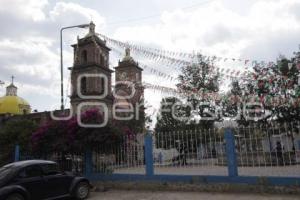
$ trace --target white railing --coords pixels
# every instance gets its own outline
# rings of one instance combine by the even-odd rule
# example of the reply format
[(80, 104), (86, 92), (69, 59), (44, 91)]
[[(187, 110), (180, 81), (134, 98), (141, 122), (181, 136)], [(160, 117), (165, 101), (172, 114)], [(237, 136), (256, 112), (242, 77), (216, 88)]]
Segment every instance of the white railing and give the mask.
[[(235, 149), (237, 157), (237, 165), (239, 175), (254, 176), (295, 176), (300, 177), (300, 171), (299, 167), (300, 159), (300, 128), (299, 123), (292, 123), (280, 124), (270, 123), (263, 126), (253, 125), (245, 127), (236, 127), (231, 129), (235, 137)], [(226, 149), (226, 142), (224, 138), (225, 128), (214, 128), (216, 129), (198, 130), (177, 130), (165, 131), (153, 133), (153, 156), (154, 174), (160, 174), (197, 175), (228, 175)], [(145, 158), (144, 135), (140, 134), (133, 136), (124, 136), (122, 140), (119, 144), (100, 146), (93, 151), (93, 155), (94, 171), (104, 173), (145, 174)]]
[(218, 129), (209, 129), (207, 130), (188, 130), (168, 131), (156, 133), (154, 139), (155, 143), (153, 155), (154, 156), (155, 174), (194, 174), (198, 175), (203, 174), (226, 175), (227, 171), (225, 157), (225, 143), (222, 130)]
[(260, 176), (300, 176), (300, 148), (299, 150), (300, 141), (299, 122), (295, 123), (286, 123), (282, 124), (274, 123), (265, 124), (260, 126), (252, 126), (237, 128), (234, 129), (236, 141), (236, 149), (238, 157), (239, 175)]

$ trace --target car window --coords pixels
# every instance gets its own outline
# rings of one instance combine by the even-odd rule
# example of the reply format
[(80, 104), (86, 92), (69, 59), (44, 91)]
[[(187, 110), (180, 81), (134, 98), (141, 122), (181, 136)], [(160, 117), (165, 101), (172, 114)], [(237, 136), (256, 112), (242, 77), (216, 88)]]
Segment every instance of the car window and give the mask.
[(41, 165), (42, 170), (44, 175), (53, 175), (60, 174), (61, 172), (59, 169), (58, 165), (56, 164), (45, 164)]
[(18, 176), (20, 178), (29, 178), (42, 176), (42, 172), (40, 167), (36, 165), (34, 165), (32, 166), (26, 167), (25, 169), (21, 170)]

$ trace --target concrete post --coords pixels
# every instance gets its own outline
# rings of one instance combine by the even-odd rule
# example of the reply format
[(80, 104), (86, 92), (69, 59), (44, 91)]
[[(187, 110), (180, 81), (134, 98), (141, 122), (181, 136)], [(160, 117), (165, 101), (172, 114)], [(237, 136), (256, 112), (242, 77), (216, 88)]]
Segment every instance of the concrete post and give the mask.
[(153, 150), (153, 141), (151, 132), (148, 130), (146, 135), (145, 138), (145, 157), (146, 171), (146, 175), (148, 176), (152, 176), (154, 173)]
[(238, 176), (237, 158), (235, 148), (235, 140), (234, 135), (231, 128), (230, 130), (229, 128), (225, 130), (225, 133), (226, 149), (227, 162), (228, 168), (228, 175), (231, 177)]

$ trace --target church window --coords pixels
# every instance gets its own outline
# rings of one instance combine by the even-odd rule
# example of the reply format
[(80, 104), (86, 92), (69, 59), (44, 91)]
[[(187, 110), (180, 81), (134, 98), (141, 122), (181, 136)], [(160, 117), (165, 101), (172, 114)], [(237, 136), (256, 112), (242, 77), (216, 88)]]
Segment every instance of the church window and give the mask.
[(100, 62), (101, 66), (104, 66), (104, 56), (102, 55), (100, 55)]
[(100, 85), (101, 83), (100, 90), (100, 94), (103, 94), (104, 92), (105, 86), (105, 82), (104, 78), (100, 78)]
[(86, 77), (83, 77), (81, 80), (81, 93), (84, 94), (87, 92), (87, 82)]
[(81, 57), (82, 63), (87, 63), (87, 52), (88, 51), (84, 50), (83, 49)]

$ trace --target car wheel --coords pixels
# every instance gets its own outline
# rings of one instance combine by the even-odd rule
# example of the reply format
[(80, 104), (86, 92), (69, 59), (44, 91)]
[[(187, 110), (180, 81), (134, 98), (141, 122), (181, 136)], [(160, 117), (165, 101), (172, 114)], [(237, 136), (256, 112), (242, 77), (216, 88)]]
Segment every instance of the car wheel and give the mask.
[(75, 194), (76, 199), (80, 200), (85, 199), (89, 196), (90, 188), (89, 184), (86, 182), (81, 182), (77, 185), (76, 189)]
[(9, 196), (6, 200), (24, 200), (24, 197), (22, 195), (18, 194), (13, 194)]

